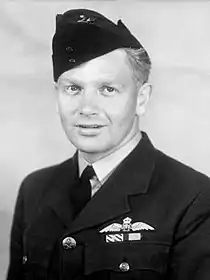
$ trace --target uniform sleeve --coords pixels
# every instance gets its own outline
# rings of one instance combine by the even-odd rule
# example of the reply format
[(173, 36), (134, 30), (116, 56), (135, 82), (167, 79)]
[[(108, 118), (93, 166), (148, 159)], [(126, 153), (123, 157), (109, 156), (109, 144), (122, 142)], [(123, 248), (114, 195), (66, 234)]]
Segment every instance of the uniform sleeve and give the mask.
[(204, 191), (200, 192), (191, 204), (177, 227), (177, 231), (175, 235), (174, 242), (171, 253), (170, 268), (170, 280), (210, 280), (210, 184)]
[(23, 260), (23, 233), (24, 219), (23, 215), (24, 211), (23, 206), (23, 194), (22, 196), (23, 183), (19, 190), (18, 194), (14, 211), (13, 219), (10, 236), (10, 257), (8, 270), (7, 275), (7, 280), (11, 280), (24, 279), (23, 276), (22, 266)]

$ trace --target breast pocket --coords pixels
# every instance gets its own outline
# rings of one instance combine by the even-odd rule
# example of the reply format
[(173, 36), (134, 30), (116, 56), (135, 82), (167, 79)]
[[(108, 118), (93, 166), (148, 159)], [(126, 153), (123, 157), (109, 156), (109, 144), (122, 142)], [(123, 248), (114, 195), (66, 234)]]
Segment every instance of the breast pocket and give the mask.
[[(163, 243), (149, 242), (130, 242), (126, 243), (105, 243), (99, 246), (95, 245), (87, 246), (85, 250), (85, 274), (89, 275), (96, 272), (103, 271), (108, 271), (116, 273), (119, 277), (119, 279), (128, 279), (122, 276), (131, 274), (140, 275), (136, 272), (143, 273), (147, 272), (159, 276), (165, 274), (167, 266), (168, 261), (169, 249), (169, 245)], [(133, 279), (138, 279), (134, 277)]]

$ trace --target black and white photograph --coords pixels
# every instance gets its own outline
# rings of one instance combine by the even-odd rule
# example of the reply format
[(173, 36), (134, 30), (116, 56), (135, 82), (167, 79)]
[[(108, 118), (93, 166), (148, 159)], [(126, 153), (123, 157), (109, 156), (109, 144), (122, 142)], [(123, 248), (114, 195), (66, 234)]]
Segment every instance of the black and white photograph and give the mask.
[(107, 1), (75, 0), (5, 0), (0, 3), (0, 117), (1, 134), (0, 161), (0, 280), (210, 280), (210, 31), (210, 1), (198, 0), (111, 0)]

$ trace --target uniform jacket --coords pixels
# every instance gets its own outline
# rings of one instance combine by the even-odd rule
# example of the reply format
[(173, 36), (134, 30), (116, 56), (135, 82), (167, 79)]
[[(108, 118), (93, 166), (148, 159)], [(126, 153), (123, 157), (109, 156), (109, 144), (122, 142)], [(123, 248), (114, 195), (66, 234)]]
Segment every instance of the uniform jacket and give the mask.
[[(20, 188), (15, 209), (11, 234), (11, 241), (10, 264), (8, 270), (7, 280), (69, 280), (73, 279), (110, 280), (118, 279), (123, 280), (133, 279), (150, 280), (209, 280), (210, 274), (210, 180), (205, 176), (167, 156), (153, 147), (148, 137), (145, 135), (134, 150), (127, 156), (110, 177), (77, 217), (73, 217), (74, 210), (71, 201), (71, 195), (77, 180), (77, 155), (70, 159), (58, 165), (37, 171), (29, 175), (23, 182)], [(132, 219), (130, 226), (140, 221), (152, 228), (133, 231), (131, 228), (124, 232), (122, 225), (125, 218)], [(76, 242), (76, 247), (65, 249), (62, 241), (67, 237), (72, 237)], [(100, 232), (107, 227), (112, 229), (118, 223), (118, 231)]]

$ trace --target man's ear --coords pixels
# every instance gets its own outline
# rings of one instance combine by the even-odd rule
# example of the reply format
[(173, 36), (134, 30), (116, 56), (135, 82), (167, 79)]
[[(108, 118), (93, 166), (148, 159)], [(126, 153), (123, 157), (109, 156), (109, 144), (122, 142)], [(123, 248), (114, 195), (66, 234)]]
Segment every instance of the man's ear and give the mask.
[(138, 90), (137, 102), (136, 109), (136, 113), (138, 116), (142, 116), (145, 113), (148, 102), (149, 102), (152, 90), (152, 85), (149, 83), (144, 83)]
[(53, 86), (55, 91), (59, 90), (58, 89), (58, 85), (57, 82), (53, 82)]

